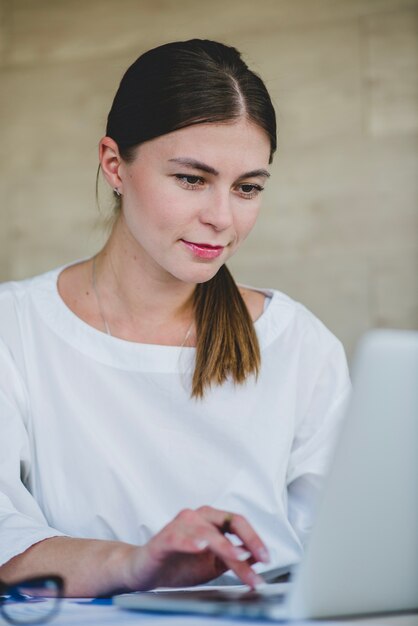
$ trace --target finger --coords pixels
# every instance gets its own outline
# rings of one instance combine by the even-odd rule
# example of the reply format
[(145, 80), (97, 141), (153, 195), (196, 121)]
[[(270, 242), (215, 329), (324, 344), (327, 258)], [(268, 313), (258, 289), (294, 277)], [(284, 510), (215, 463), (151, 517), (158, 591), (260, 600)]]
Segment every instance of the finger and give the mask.
[[(156, 544), (160, 558), (176, 552), (185, 553), (195, 553), (202, 552), (209, 548), (211, 541), (215, 538), (221, 536), (215, 526), (197, 511), (189, 509), (184, 509), (178, 513), (175, 519), (164, 527), (151, 541)], [(235, 552), (233, 546), (229, 541), (225, 540), (224, 547), (227, 551), (225, 556), (231, 558), (238, 558), (239, 555), (244, 560), (248, 556), (242, 556), (240, 551)]]
[(174, 520), (158, 533), (148, 544), (148, 548), (152, 550), (154, 558), (158, 561), (162, 562), (176, 554), (183, 553), (193, 554), (210, 553), (221, 563), (225, 564), (225, 568), (233, 571), (243, 583), (253, 588), (264, 581), (251, 569), (248, 560), (253, 558), (244, 547), (234, 545), (225, 537), (221, 534), (216, 526), (205, 518), (201, 512), (185, 510), (179, 513)]
[(228, 520), (228, 532), (234, 534), (240, 538), (244, 545), (251, 553), (256, 560), (265, 563), (269, 563), (270, 561), (268, 550), (263, 541), (246, 519), (242, 515), (213, 508), (205, 505), (197, 510), (203, 517), (215, 525), (220, 530), (225, 530), (225, 520)]
[(231, 531), (241, 539), (244, 545), (256, 559), (264, 563), (269, 563), (270, 559), (267, 547), (253, 528), (246, 519), (246, 518), (239, 514), (233, 514), (229, 524)]
[(154, 544), (159, 554), (159, 558), (163, 558), (174, 553), (197, 554), (203, 552), (208, 549), (210, 541), (206, 537), (209, 528), (200, 526), (195, 529), (186, 531), (178, 526), (174, 526), (166, 529), (154, 537), (150, 543)]
[(220, 560), (225, 564), (226, 568), (232, 570), (243, 583), (248, 585), (253, 589), (259, 584), (263, 583), (263, 579), (254, 572), (250, 565), (254, 560), (250, 552), (239, 546), (235, 546), (226, 538), (209, 525), (205, 537), (206, 550), (210, 551)]
[(243, 563), (239, 562), (226, 564), (233, 573), (245, 584), (254, 589), (263, 584), (264, 584), (264, 579), (251, 568), (248, 561)]

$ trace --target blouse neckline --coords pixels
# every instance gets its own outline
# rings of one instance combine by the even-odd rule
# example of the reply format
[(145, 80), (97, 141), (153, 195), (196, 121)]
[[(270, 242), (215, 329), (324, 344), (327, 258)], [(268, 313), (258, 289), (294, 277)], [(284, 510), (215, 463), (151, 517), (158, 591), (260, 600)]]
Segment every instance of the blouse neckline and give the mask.
[[(142, 369), (141, 363), (152, 369), (184, 369), (189, 369), (194, 359), (195, 347), (179, 346), (171, 346), (139, 343), (111, 336), (95, 328), (76, 315), (65, 303), (58, 290), (58, 277), (63, 270), (80, 261), (61, 266), (30, 280), (31, 285), (30, 292), (35, 305), (40, 315), (52, 331), (81, 352), (109, 365), (132, 369)], [(278, 293), (272, 289), (255, 289), (270, 298), (269, 303), (254, 324), (259, 340), (263, 335), (270, 317), (273, 303)]]

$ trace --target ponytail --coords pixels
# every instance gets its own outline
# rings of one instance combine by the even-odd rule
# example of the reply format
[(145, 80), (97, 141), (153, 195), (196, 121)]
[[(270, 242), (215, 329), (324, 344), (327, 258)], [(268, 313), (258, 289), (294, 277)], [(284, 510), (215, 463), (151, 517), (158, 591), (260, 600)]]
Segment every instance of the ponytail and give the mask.
[(197, 339), (195, 368), (192, 383), (192, 397), (203, 398), (205, 390), (213, 384), (220, 385), (229, 379), (241, 385), (252, 373), (257, 378), (260, 366), (260, 350), (253, 322), (246, 305), (234, 280), (225, 264), (210, 281), (197, 285), (194, 295), (194, 307)]

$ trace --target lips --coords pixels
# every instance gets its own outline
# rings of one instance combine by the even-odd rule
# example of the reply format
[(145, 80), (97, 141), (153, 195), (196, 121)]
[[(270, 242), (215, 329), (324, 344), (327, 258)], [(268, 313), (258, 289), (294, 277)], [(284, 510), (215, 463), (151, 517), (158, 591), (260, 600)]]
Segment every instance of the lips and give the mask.
[(199, 243), (191, 242), (181, 239), (182, 243), (196, 256), (200, 258), (207, 259), (213, 259), (219, 257), (222, 253), (224, 249), (224, 246), (208, 244), (209, 243)]

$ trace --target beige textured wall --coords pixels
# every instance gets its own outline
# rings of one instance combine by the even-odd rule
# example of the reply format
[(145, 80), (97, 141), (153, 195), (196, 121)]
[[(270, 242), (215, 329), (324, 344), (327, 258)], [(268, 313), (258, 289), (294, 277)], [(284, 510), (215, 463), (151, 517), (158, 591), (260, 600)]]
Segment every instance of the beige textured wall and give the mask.
[[(343, 341), (349, 354), (362, 331), (373, 326), (418, 328), (418, 157), (418, 0), (214, 0), (210, 2), (155, 0), (0, 0), (0, 220), (0, 280), (19, 279), (93, 253), (103, 241), (94, 196), (97, 144), (103, 132), (106, 115), (122, 72), (142, 51), (169, 40), (204, 36), (236, 45), (266, 81), (278, 108), (279, 146), (261, 217), (252, 236), (231, 264), (238, 280), (255, 285), (276, 287), (308, 305)], [(110, 197), (102, 187), (103, 207), (109, 206)]]

